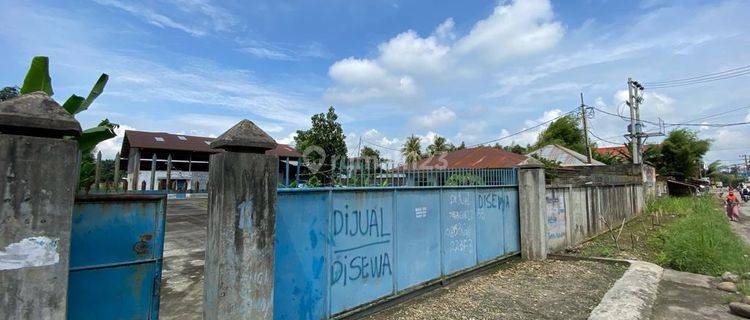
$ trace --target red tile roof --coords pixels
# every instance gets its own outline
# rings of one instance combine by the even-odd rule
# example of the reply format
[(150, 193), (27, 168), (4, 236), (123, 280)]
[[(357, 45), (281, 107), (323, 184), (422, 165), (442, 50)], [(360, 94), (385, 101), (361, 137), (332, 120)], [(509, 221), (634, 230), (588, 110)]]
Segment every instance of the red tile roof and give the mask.
[[(618, 156), (630, 158), (631, 154), (630, 148), (625, 146), (614, 146), (610, 147), (600, 147), (595, 150), (597, 153), (602, 155), (607, 154), (614, 156)], [(649, 144), (643, 146), (643, 151), (645, 151), (656, 145)]]
[(600, 147), (595, 150), (598, 154), (605, 155), (605, 154), (630, 157), (631, 152), (630, 152), (629, 148), (628, 148), (624, 146), (615, 146), (611, 147)]
[[(458, 150), (435, 156), (419, 161), (416, 168), (417, 170), (452, 169), (480, 169), (503, 168), (511, 168), (521, 164), (529, 159), (529, 157), (522, 155), (506, 151), (502, 149), (493, 147), (478, 147), (474, 148), (469, 148)], [(406, 166), (413, 168), (411, 164)]]
[[(217, 153), (222, 151), (210, 148), (209, 145), (215, 138), (174, 134), (162, 132), (151, 132), (127, 130), (123, 141), (123, 149), (127, 145), (131, 147), (151, 149), (156, 149), (186, 151), (212, 153)], [(276, 148), (266, 152), (266, 154), (282, 157), (301, 157), (301, 155), (295, 148), (285, 144), (277, 144)], [(121, 150), (123, 154), (127, 154), (127, 150)]]

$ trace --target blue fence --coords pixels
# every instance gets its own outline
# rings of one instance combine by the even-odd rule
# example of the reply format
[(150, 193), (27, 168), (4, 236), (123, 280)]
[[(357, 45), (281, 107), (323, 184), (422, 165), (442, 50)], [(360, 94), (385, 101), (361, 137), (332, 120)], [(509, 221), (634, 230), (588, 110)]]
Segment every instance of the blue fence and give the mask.
[(518, 204), (518, 192), (515, 186), (479, 187), (368, 188), (282, 189), (278, 194), (274, 303), (276, 319), (319, 319), (328, 317), (386, 297), (400, 294), (450, 275), (520, 251)]

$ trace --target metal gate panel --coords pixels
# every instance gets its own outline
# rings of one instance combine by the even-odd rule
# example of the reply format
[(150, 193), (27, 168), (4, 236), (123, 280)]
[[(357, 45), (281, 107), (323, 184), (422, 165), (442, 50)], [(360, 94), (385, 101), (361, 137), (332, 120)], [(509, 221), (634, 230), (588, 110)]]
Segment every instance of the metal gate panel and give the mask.
[(327, 306), (328, 290), (328, 280), (327, 276), (330, 271), (327, 267), (326, 259), (328, 244), (328, 220), (330, 205), (329, 190), (319, 192), (299, 192), (279, 193), (277, 197), (277, 211), (285, 214), (276, 214), (276, 234), (274, 284), (274, 319), (299, 319), (314, 320), (328, 318), (327, 309), (320, 306)]
[(397, 271), (397, 292), (424, 282), (440, 277), (441, 273), (440, 246), (440, 233), (435, 231), (440, 230), (440, 190), (394, 190), (397, 204), (396, 217), (396, 257), (405, 259), (409, 263), (399, 263), (395, 264)]
[(443, 263), (443, 268), (444, 276), (473, 266), (477, 264), (476, 247), (475, 196), (475, 190), (471, 189), (443, 189), (441, 203), (442, 211)]
[(476, 207), (477, 259), (479, 263), (485, 262), (496, 258), (505, 254), (505, 241), (504, 237), (505, 233), (504, 215), (508, 214), (509, 196), (505, 190), (499, 189), (480, 189), (476, 191)]
[(76, 199), (73, 215), (68, 300), (68, 319), (158, 319), (159, 295), (164, 237), (164, 227), (166, 211), (166, 194), (103, 194), (79, 196)]
[(393, 273), (394, 268), (393, 241), (393, 199), (391, 191), (356, 191), (338, 193), (332, 200), (332, 215), (330, 219), (331, 236), (330, 257), (330, 315), (388, 295), (394, 292)]
[(505, 253), (520, 252), (520, 221), (518, 205), (518, 189), (512, 189), (508, 194), (508, 198), (509, 204), (507, 214), (504, 215), (504, 229), (505, 233), (504, 237), (505, 243)]

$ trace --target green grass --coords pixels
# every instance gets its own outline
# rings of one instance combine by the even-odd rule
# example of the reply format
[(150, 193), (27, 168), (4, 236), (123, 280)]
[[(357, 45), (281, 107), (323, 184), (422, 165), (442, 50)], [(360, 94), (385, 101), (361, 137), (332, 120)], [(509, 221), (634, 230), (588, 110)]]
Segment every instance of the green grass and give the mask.
[[(702, 197), (664, 197), (648, 203), (644, 214), (633, 219), (626, 224), (616, 245), (609, 233), (603, 234), (582, 245), (575, 253), (586, 256), (592, 256), (637, 259), (651, 262), (676, 270), (717, 276), (728, 270), (739, 275), (750, 270), (750, 249), (737, 235), (733, 233), (719, 200), (712, 195)], [(740, 285), (740, 289), (747, 293), (750, 289), (750, 284), (745, 283)]]
[(677, 270), (710, 275), (720, 275), (726, 271), (730, 271), (741, 274), (750, 270), (750, 250), (738, 236), (734, 234), (724, 213), (714, 197), (707, 196), (695, 198), (683, 198), (668, 200), (663, 204), (668, 208), (680, 208), (679, 218), (661, 228), (647, 240), (658, 251), (657, 263), (670, 268)]

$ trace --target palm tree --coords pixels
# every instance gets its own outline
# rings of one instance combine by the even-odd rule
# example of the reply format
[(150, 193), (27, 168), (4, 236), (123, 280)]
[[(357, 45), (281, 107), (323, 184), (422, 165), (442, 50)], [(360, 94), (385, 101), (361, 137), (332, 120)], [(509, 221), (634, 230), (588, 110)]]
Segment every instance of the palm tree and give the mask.
[(405, 157), (407, 163), (410, 163), (418, 161), (422, 158), (421, 149), (420, 139), (414, 135), (410, 135), (412, 136), (407, 137), (406, 141), (404, 145), (401, 150), (402, 155)]
[(704, 172), (704, 176), (714, 179), (721, 173), (720, 171), (723, 167), (720, 161), (721, 160), (716, 160), (708, 165)]
[(449, 151), (449, 147), (447, 143), (445, 138), (440, 136), (436, 136), (432, 144), (427, 147), (428, 155), (432, 156), (443, 153)]

